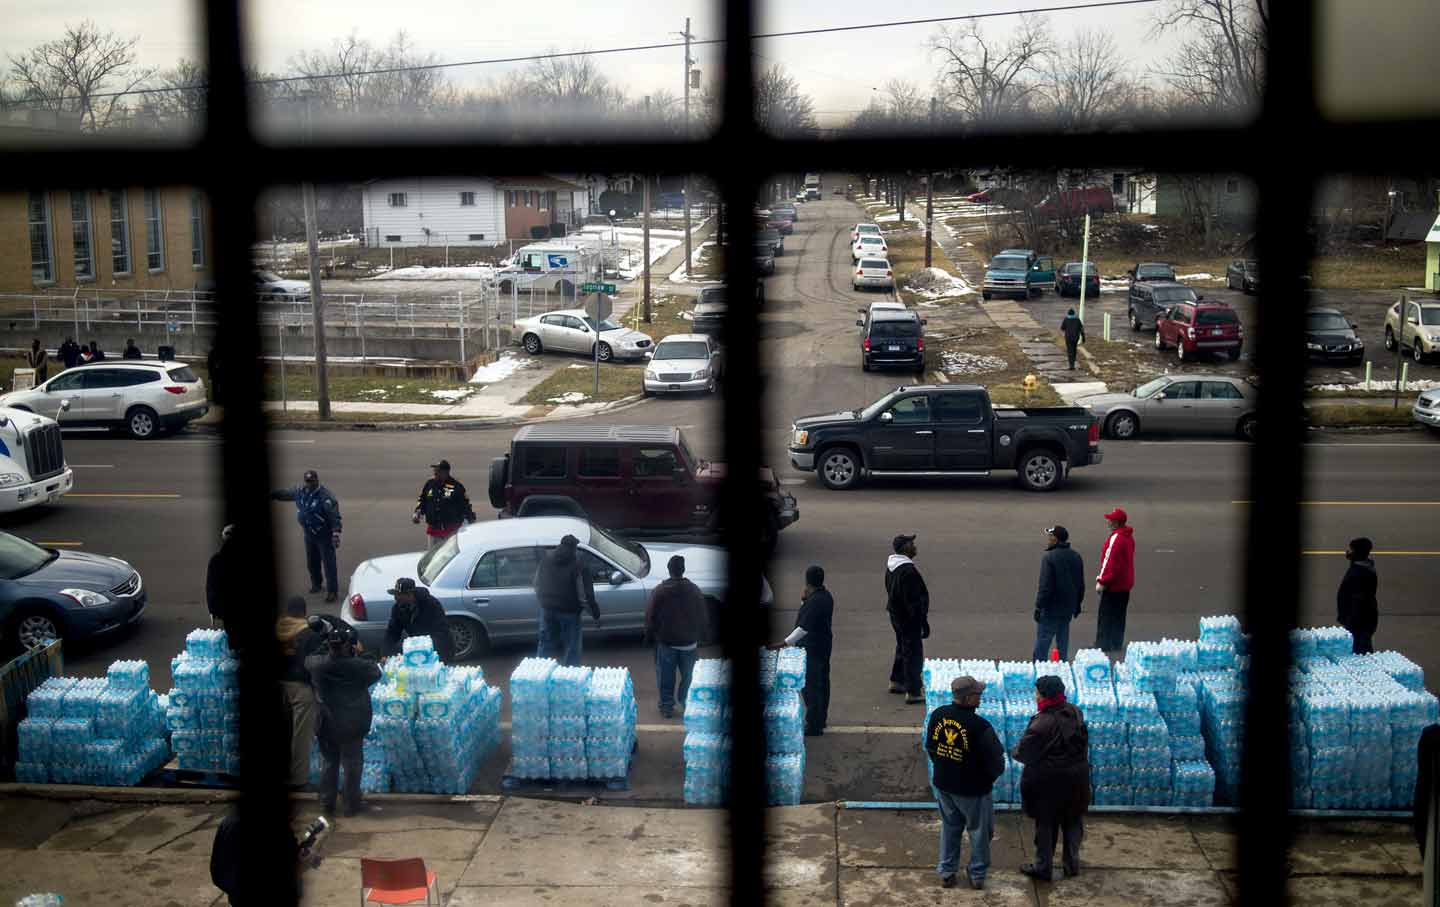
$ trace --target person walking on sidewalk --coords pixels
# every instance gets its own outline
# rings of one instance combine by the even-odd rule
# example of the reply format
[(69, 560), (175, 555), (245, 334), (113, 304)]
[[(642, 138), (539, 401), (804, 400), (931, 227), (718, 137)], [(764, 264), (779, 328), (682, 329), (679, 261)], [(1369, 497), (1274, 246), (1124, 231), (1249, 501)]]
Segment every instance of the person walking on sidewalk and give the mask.
[(806, 570), (804, 591), (795, 627), (782, 643), (770, 646), (775, 651), (788, 645), (804, 648), (806, 652), (806, 673), (804, 691), (806, 736), (821, 736), (827, 723), (830, 694), (830, 659), (833, 642), (833, 597), (824, 584), (825, 572), (819, 565), (811, 565)]
[(1116, 658), (1124, 646), (1126, 619), (1130, 594), (1134, 584), (1134, 562), (1135, 546), (1132, 527), (1128, 525), (1128, 515), (1124, 509), (1117, 507), (1104, 515), (1111, 531), (1102, 549), (1100, 569), (1095, 588), (1100, 597), (1097, 616), (1096, 647)]
[(333, 815), (336, 808), (341, 767), (345, 773), (344, 791), (345, 814), (348, 818), (365, 809), (361, 799), (360, 785), (363, 759), (363, 741), (370, 728), (373, 715), (369, 688), (381, 678), (382, 672), (373, 657), (363, 651), (355, 631), (347, 626), (324, 625), (316, 622), (326, 628), (326, 650), (304, 659), (320, 706), (318, 738), (324, 762), (320, 787), (320, 798), (324, 812)]
[(1048, 660), (1052, 638), (1062, 661), (1067, 658), (1070, 624), (1072, 619), (1079, 616), (1084, 595), (1084, 570), (1082, 557), (1068, 543), (1068, 529), (1057, 524), (1046, 531), (1049, 544), (1042, 558), (1034, 615), (1037, 628), (1033, 656), (1035, 662)]
[(426, 521), (429, 550), (437, 547), (457, 531), (464, 524), (475, 523), (477, 518), (464, 485), (451, 476), (451, 465), (447, 459), (442, 459), (437, 463), (431, 464), (432, 476), (421, 488), (411, 522), (418, 524), (422, 518)]
[(645, 617), (645, 637), (655, 643), (656, 674), (659, 691), (659, 711), (663, 718), (673, 718), (677, 695), (676, 688), (677, 672), (679, 681), (678, 700), (683, 705), (686, 701), (706, 617), (704, 597), (699, 587), (684, 577), (685, 559), (676, 554), (667, 561), (668, 578), (657, 586), (651, 594)]
[(273, 491), (270, 496), (272, 500), (294, 501), (297, 511), (297, 521), (300, 525), (305, 546), (307, 566), (311, 581), (310, 595), (321, 592), (323, 583), (326, 602), (335, 602), (338, 597), (338, 584), (336, 550), (339, 546), (342, 526), (338, 500), (319, 480), (318, 472), (312, 469), (304, 472), (302, 484), (293, 488)]
[(447, 664), (454, 664), (454, 645), (444, 607), (428, 590), (409, 577), (400, 577), (387, 592), (395, 598), (386, 632), (386, 646), (388, 653), (397, 654), (402, 652), (404, 638), (428, 636), (441, 662)]
[(928, 612), (929, 604), (927, 587), (914, 562), (918, 552), (914, 534), (899, 534), (892, 539), (892, 555), (888, 558), (885, 577), (887, 609), (896, 640), (896, 649), (891, 671), (889, 692), (906, 694), (906, 704), (924, 703), (924, 692), (922, 683), (923, 653), (923, 640), (929, 636)]
[(994, 812), (992, 794), (994, 782), (1004, 773), (1004, 748), (990, 722), (975, 713), (987, 684), (968, 675), (955, 678), (951, 685), (953, 703), (936, 709), (929, 718), (925, 736), (925, 747), (933, 766), (933, 787), (941, 818), (940, 851), (937, 869), (943, 888), (955, 888), (964, 831), (969, 830), (972, 857), (965, 873), (969, 884), (975, 890), (983, 889), (990, 859)]
[(1063, 870), (1066, 877), (1078, 875), (1080, 851), (1084, 831), (1083, 817), (1090, 803), (1090, 778), (1088, 760), (1088, 731), (1080, 709), (1066, 701), (1064, 683), (1058, 676), (1038, 676), (1036, 683), (1037, 714), (1033, 716), (1011, 755), (1024, 766), (1021, 778), (1021, 794), (1024, 813), (1035, 821), (1035, 860), (1020, 867), (1021, 873), (1041, 881), (1052, 881), (1054, 848), (1063, 835)]
[(1342, 579), (1337, 594), (1337, 622), (1353, 635), (1353, 654), (1367, 654), (1373, 652), (1373, 637), (1378, 625), (1378, 575), (1371, 554), (1373, 547), (1370, 538), (1360, 537), (1349, 541), (1345, 554), (1350, 566)]
[(285, 668), (282, 677), (282, 693), (292, 733), (289, 784), (297, 790), (308, 784), (311, 753), (316, 736), (318, 709), (309, 672), (305, 665), (306, 658), (323, 653), (326, 643), (324, 634), (311, 627), (307, 617), (307, 604), (304, 596), (295, 595), (286, 600), (285, 613), (277, 622), (276, 631), (285, 661)]
[(541, 611), (537, 656), (555, 658), (564, 666), (579, 666), (582, 654), (582, 609), (588, 609), (597, 625), (601, 619), (591, 580), (585, 573), (577, 553), (579, 541), (575, 536), (566, 534), (556, 548), (544, 555), (537, 568), (533, 582), (534, 589)]
[(1069, 370), (1074, 371), (1078, 345), (1085, 341), (1085, 332), (1083, 322), (1077, 315), (1074, 308), (1070, 308), (1060, 324), (1060, 329), (1063, 334)]

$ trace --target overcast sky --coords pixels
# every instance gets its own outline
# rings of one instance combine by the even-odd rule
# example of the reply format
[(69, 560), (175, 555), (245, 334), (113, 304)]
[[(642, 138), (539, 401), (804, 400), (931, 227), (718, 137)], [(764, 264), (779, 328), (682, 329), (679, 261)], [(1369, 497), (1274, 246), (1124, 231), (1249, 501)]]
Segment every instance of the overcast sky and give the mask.
[[(691, 0), (632, 0), (538, 5), (459, 0), (398, 3), (393, 0), (255, 0), (250, 5), (251, 50), (262, 70), (281, 71), (298, 51), (327, 46), (332, 38), (352, 33), (381, 45), (403, 28), (417, 49), (451, 61), (544, 52), (549, 49), (576, 50), (662, 42), (676, 38), (689, 14), (693, 33), (705, 39), (721, 35), (719, 5)], [(758, 42), (757, 69), (781, 62), (814, 100), (822, 127), (841, 124), (863, 108), (889, 78), (913, 80), (928, 95), (938, 64), (924, 48), (939, 26), (915, 25), (836, 34), (779, 38)], [(65, 24), (88, 18), (123, 35), (140, 35), (140, 62), (147, 66), (169, 67), (180, 57), (200, 58), (198, 7), (182, 0), (45, 0), (10, 5), (0, 42), (0, 53), (13, 54), (59, 35)], [(886, 4), (867, 0), (777, 0), (766, 5), (760, 28), (767, 32), (955, 15), (960, 8), (977, 13), (1020, 9), (1044, 4), (1022, 0), (892, 0)], [(1149, 35), (1154, 16), (1165, 4), (1048, 14), (1051, 27), (1058, 38), (1088, 27), (1111, 32), (1127, 58), (1143, 69), (1174, 46), (1174, 38), (1154, 39)], [(601, 69), (635, 97), (664, 88), (679, 94), (683, 81), (679, 49), (597, 56)], [(507, 67), (494, 65), (453, 69), (450, 76), (462, 85), (502, 77)], [(707, 82), (718, 69), (721, 48), (710, 45), (694, 52)], [(998, 37), (1016, 21), (1004, 18), (986, 20), (984, 27)]]

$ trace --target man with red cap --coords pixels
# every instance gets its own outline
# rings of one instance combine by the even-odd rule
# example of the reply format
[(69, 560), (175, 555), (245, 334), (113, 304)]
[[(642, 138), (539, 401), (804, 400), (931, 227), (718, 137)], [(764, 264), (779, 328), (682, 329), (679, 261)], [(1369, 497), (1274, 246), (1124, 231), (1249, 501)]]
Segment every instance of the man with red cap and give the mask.
[(1096, 590), (1100, 596), (1097, 618), (1096, 647), (1113, 654), (1124, 648), (1126, 614), (1130, 593), (1134, 583), (1134, 550), (1133, 528), (1128, 525), (1128, 514), (1121, 508), (1117, 507), (1104, 516), (1112, 530), (1102, 549), (1100, 572), (1096, 581)]

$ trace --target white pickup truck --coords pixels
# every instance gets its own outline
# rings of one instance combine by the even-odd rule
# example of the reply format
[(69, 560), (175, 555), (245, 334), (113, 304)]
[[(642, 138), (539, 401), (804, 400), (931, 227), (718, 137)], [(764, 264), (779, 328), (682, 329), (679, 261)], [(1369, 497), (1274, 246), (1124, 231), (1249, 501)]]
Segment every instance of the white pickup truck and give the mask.
[(0, 406), (0, 512), (9, 512), (55, 501), (73, 488), (73, 472), (65, 460), (59, 424), (55, 420), (29, 411)]

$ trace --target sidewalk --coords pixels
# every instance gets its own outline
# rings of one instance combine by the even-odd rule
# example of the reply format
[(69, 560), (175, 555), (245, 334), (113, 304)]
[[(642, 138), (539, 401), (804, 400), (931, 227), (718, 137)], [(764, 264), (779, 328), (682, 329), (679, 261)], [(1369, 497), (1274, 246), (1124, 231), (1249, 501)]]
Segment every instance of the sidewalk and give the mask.
[[(437, 874), (448, 905), (569, 905), (728, 904), (724, 814), (714, 810), (626, 807), (501, 797), (379, 797), (381, 812), (338, 822), (323, 847), (325, 862), (305, 877), (307, 906), (355, 904), (361, 857), (422, 856)], [(766, 880), (770, 903), (785, 907), (974, 904), (1058, 907), (1077, 905), (1208, 907), (1236, 903), (1234, 837), (1229, 818), (1092, 815), (1088, 820), (1080, 877), (1037, 885), (1017, 872), (1030, 857), (1031, 826), (1014, 812), (997, 814), (991, 874), (985, 892), (940, 889), (933, 869), (939, 822), (934, 810), (866, 810), (819, 804), (772, 809)], [(208, 859), (216, 825), (229, 806), (206, 792), (112, 791), (109, 800), (0, 797), (0, 905), (35, 891), (55, 891), (79, 905), (223, 905), (223, 900), (209, 882)], [(1292, 899), (1305, 905), (1404, 904), (1419, 900), (1421, 868), (1408, 826), (1400, 822), (1302, 820), (1290, 862)], [(317, 813), (313, 798), (299, 800), (297, 817), (302, 825)]]

